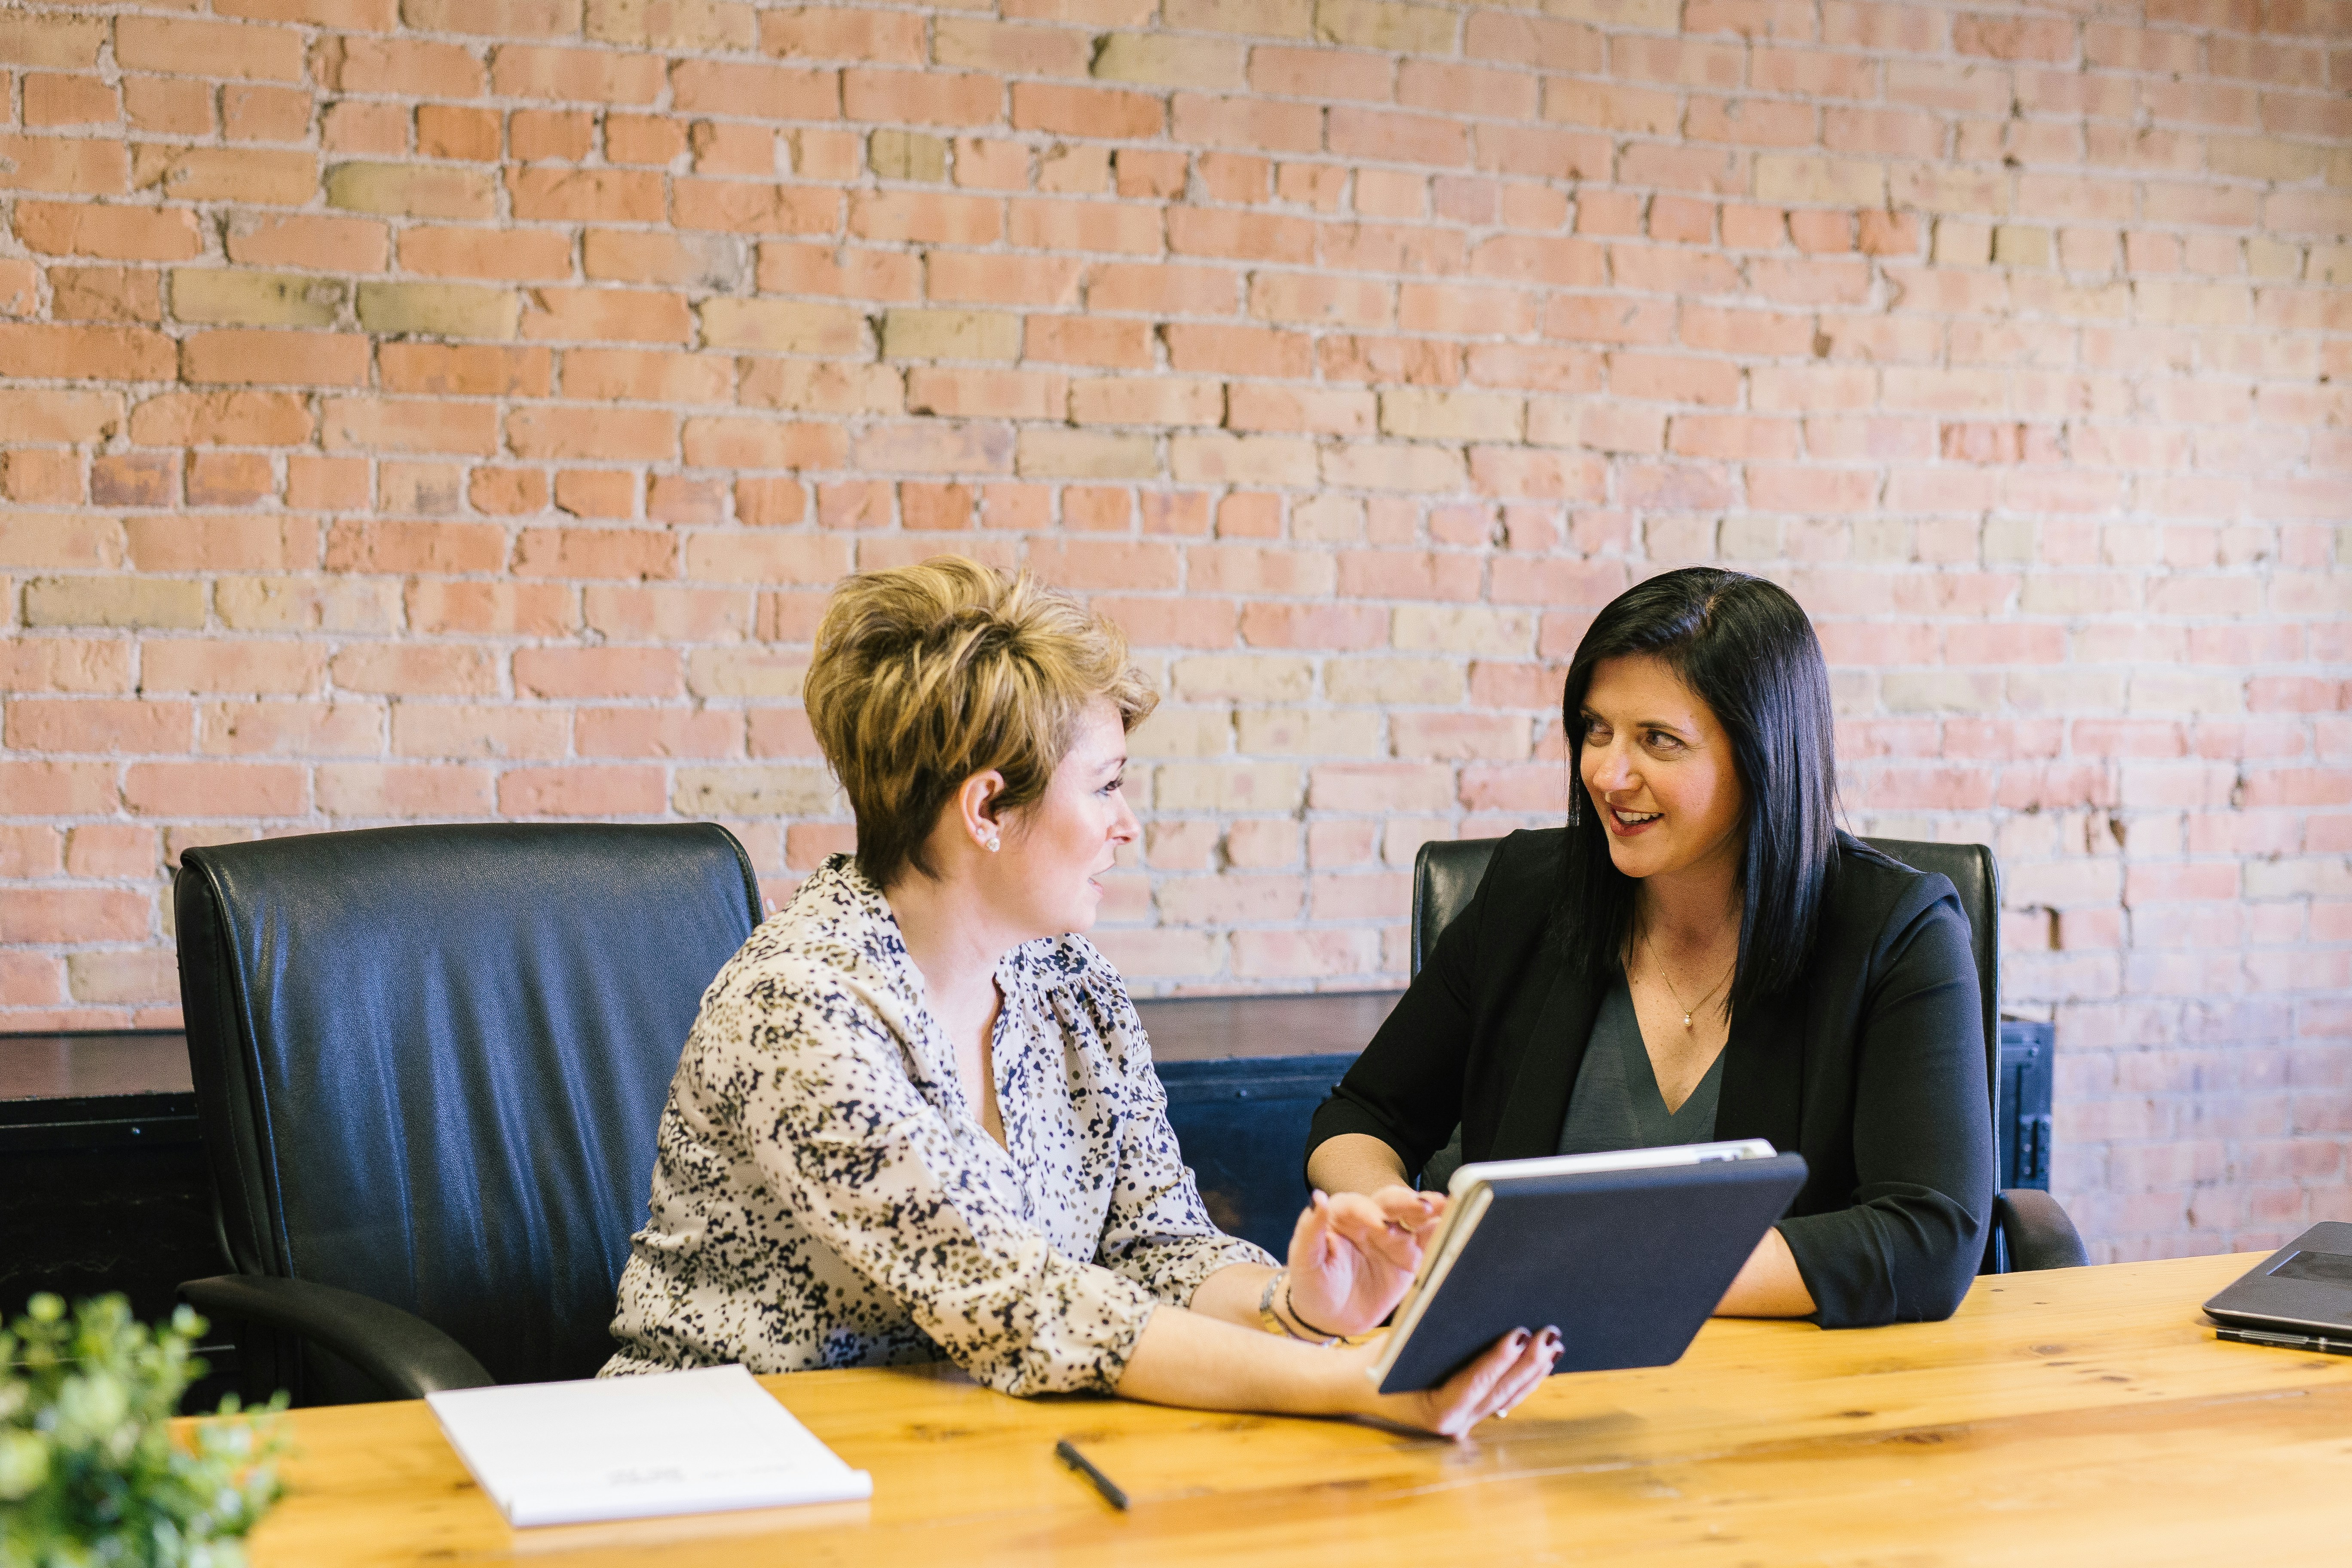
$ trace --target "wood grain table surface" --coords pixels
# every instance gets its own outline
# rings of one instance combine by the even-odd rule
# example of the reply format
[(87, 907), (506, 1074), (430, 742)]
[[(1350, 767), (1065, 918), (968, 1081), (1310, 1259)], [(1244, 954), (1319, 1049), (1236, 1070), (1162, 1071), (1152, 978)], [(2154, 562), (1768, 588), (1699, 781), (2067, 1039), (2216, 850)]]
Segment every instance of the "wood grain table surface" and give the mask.
[[(474, 1485), (421, 1402), (295, 1412), (289, 1494), (252, 1541), (256, 1568), (533, 1562), (555, 1568), (619, 1565), (1075, 1563), (1520, 1563), (1632, 1562), (1679, 1564), (2352, 1563), (2352, 1359), (2217, 1342), (2200, 1304), (2261, 1257), (2251, 1254), (1984, 1278), (1951, 1321), (1827, 1333), (1801, 1323), (1714, 1321), (1672, 1368), (1555, 1377), (1516, 1415), (1456, 1445), (1345, 1422), (1201, 1414), (1095, 1398), (1012, 1399), (975, 1386), (950, 1370), (898, 1369), (802, 1373), (761, 1381), (819, 1436), (875, 1479), (870, 1503), (513, 1531)], [(1131, 1512), (1116, 1514), (1052, 1455), (1067, 1436), (1134, 1497)]]

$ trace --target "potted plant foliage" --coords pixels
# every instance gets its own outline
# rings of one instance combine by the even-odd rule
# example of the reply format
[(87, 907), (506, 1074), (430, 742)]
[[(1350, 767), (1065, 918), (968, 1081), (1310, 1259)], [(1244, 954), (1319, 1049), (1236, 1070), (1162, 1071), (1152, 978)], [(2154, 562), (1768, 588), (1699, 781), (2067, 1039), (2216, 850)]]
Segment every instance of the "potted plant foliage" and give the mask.
[[(183, 1442), (169, 1426), (186, 1386), (205, 1370), (191, 1350), (206, 1325), (185, 1305), (152, 1331), (136, 1321), (120, 1294), (83, 1301), (70, 1315), (58, 1297), (41, 1293), (0, 1340), (0, 1568), (242, 1568), (243, 1539), (279, 1494), (275, 1463), (283, 1443), (273, 1421), (239, 1418), (235, 1395), (224, 1399), (219, 1418), (199, 1422)], [(283, 1407), (283, 1395), (258, 1415), (271, 1416)]]

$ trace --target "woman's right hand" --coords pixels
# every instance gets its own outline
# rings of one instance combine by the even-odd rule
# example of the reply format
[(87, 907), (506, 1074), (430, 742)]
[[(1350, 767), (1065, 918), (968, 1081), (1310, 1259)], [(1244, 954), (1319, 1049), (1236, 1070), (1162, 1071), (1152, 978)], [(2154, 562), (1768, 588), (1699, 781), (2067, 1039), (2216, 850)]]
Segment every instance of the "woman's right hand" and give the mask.
[(1438, 1387), (1416, 1393), (1386, 1395), (1379, 1394), (1366, 1373), (1379, 1354), (1378, 1343), (1330, 1353), (1335, 1361), (1347, 1363), (1341, 1373), (1361, 1392), (1354, 1412), (1393, 1424), (1458, 1440), (1486, 1417), (1507, 1415), (1548, 1378), (1563, 1348), (1559, 1329), (1549, 1326), (1537, 1335), (1522, 1330), (1503, 1336), (1483, 1354)]

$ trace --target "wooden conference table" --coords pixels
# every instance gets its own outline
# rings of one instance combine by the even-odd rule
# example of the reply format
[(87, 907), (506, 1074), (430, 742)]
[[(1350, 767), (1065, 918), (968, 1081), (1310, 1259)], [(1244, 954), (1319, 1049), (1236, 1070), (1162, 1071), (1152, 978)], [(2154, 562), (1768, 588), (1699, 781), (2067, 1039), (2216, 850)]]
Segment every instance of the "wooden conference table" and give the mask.
[[(2352, 1359), (2217, 1343), (2198, 1306), (2260, 1257), (2248, 1254), (1983, 1279), (1950, 1322), (1833, 1333), (1794, 1323), (1713, 1321), (1673, 1368), (1555, 1378), (1515, 1415), (1459, 1446), (1350, 1424), (1181, 1412), (1101, 1399), (1012, 1400), (929, 1369), (806, 1373), (763, 1380), (810, 1428), (876, 1482), (871, 1503), (513, 1532), (474, 1487), (421, 1402), (296, 1412), (289, 1494), (252, 1541), (255, 1568), (531, 1562), (555, 1568), (594, 1565), (1093, 1563), (1503, 1563), (1636, 1561), (1680, 1564), (2352, 1563)], [(1133, 1511), (1117, 1515), (1051, 1454), (1068, 1435), (1134, 1496)]]

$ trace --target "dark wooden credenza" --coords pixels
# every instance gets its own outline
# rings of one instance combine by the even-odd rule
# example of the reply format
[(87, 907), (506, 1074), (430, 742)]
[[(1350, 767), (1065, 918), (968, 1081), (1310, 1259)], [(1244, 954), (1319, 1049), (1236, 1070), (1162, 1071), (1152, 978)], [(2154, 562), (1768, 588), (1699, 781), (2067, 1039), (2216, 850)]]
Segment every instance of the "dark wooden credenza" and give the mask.
[[(145, 1320), (169, 1315), (179, 1281), (219, 1272), (226, 1266), (211, 1198), (183, 1035), (153, 1031), (0, 1036), (0, 1317), (13, 1318), (37, 1289), (76, 1298), (119, 1289)], [(1310, 1114), (1389, 1013), (1397, 992), (1151, 1000), (1139, 1004), (1178, 1134), (1213, 1215), (1223, 1227), (1282, 1254), (1306, 1194), (1302, 1155)], [(2001, 1024), (2000, 1186), (2048, 1188), (2053, 1028), (2047, 1024), (2010, 1020)], [(216, 1370), (205, 1393), (226, 1386), (233, 1354), (224, 1343), (207, 1348)]]

